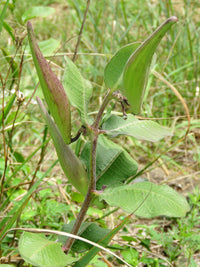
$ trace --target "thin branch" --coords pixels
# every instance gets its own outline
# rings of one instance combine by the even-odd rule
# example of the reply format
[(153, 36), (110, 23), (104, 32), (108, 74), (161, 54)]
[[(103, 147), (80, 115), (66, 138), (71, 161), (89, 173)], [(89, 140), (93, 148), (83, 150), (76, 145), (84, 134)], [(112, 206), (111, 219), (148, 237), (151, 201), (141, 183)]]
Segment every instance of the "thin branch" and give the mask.
[(77, 42), (74, 53), (72, 61), (75, 62), (78, 50), (78, 49), (82, 35), (83, 30), (85, 23), (86, 17), (89, 9), (90, 1), (91, 0), (88, 0), (87, 3), (86, 9), (84, 15), (84, 16), (80, 30)]
[(111, 99), (112, 98), (112, 94), (111, 90), (109, 90), (105, 97), (101, 106), (97, 115), (96, 119), (93, 124), (92, 127), (95, 129), (97, 129), (100, 123), (101, 118), (105, 109), (107, 105)]

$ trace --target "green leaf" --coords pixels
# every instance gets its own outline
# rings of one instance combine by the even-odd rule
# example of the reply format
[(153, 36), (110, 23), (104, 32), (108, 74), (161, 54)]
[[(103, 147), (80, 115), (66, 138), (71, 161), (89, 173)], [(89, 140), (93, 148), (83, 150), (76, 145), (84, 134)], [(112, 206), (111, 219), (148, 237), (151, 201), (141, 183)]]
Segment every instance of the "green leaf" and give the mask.
[(33, 18), (40, 17), (46, 17), (54, 13), (55, 11), (55, 9), (51, 7), (43, 6), (35, 6), (24, 12), (23, 16), (22, 14), (22, 19), (23, 23), (24, 23)]
[(63, 267), (76, 261), (76, 259), (64, 253), (61, 248), (61, 244), (51, 241), (46, 238), (41, 234), (37, 234), (26, 232), (24, 232), (20, 238), (19, 243), (19, 250), (20, 254), (25, 261), (35, 266), (42, 267)]
[[(135, 174), (137, 171), (137, 164), (133, 158), (120, 146), (112, 142), (102, 135), (100, 135), (98, 139), (96, 157), (96, 165), (97, 185), (97, 189), (100, 190), (103, 185), (109, 185), (119, 183), (124, 181)], [(81, 154), (81, 159), (85, 164), (89, 171), (89, 165), (90, 145), (89, 141), (84, 147)]]
[(63, 85), (68, 96), (71, 104), (75, 107), (77, 108), (80, 113), (82, 122), (86, 123), (88, 122), (88, 118), (87, 114), (89, 101), (92, 95), (92, 88), (91, 84), (88, 80), (84, 79), (76, 66), (70, 59), (66, 57), (67, 64), (65, 70), (63, 80)]
[(116, 53), (111, 59), (106, 66), (104, 72), (104, 80), (107, 87), (110, 88), (115, 89), (121, 84), (122, 80), (122, 76), (124, 68), (127, 62), (127, 61), (133, 52), (137, 49), (140, 44), (141, 43), (131, 43), (119, 49)]
[[(39, 42), (38, 41), (38, 45), (43, 55), (46, 56), (52, 55), (59, 47), (60, 45), (60, 41), (53, 38), (50, 38), (50, 39)], [(29, 52), (27, 48), (26, 52), (27, 54), (31, 53), (31, 51)]]
[(161, 126), (155, 122), (148, 120), (139, 120), (134, 116), (130, 114), (128, 114), (126, 120), (121, 117), (115, 115), (111, 115), (105, 122), (102, 127), (106, 134), (111, 137), (115, 137), (119, 135), (128, 135), (140, 140), (143, 140), (155, 142), (167, 136), (168, 136), (172, 135), (171, 130), (167, 128)]
[(18, 77), (19, 73), (19, 67), (16, 61), (15, 61), (13, 56), (3, 47), (0, 48), (6, 60), (10, 65), (12, 70), (12, 75), (16, 78)]
[[(6, 232), (10, 229), (17, 220), (17, 219), (20, 215), (25, 207), (26, 207), (29, 200), (34, 191), (35, 191), (42, 181), (46, 176), (52, 169), (57, 163), (59, 161), (55, 161), (36, 183), (35, 181), (35, 183), (23, 197), (7, 214), (7, 216), (3, 216), (5, 217), (0, 221), (0, 241), (4, 236)], [(11, 195), (15, 190), (14, 188), (13, 191), (12, 190)], [(22, 166), (24, 165), (22, 164), (21, 164)]]
[(151, 218), (156, 216), (160, 216), (181, 217), (185, 216), (186, 212), (188, 212), (190, 208), (185, 198), (179, 194), (173, 189), (166, 185), (158, 185), (148, 182), (141, 182), (133, 184), (106, 188), (104, 192), (100, 196), (100, 200), (104, 200), (110, 205), (119, 207), (128, 212), (133, 213), (138, 216), (146, 218)]
[(42, 102), (39, 98), (36, 98), (43, 116), (46, 121), (47, 124), (56, 149), (57, 155), (62, 168), (66, 176), (70, 182), (78, 191), (84, 195), (87, 193), (88, 185), (88, 179), (87, 174), (82, 163), (72, 150), (69, 145), (66, 145), (61, 135), (59, 130), (54, 122), (51, 118), (44, 106)]
[[(103, 236), (102, 237), (98, 244), (100, 244), (104, 246), (106, 246), (110, 241), (123, 226), (128, 222), (129, 218), (130, 217), (127, 217), (111, 231), (107, 234)], [(75, 263), (73, 267), (82, 267), (87, 266), (87, 265), (95, 256), (100, 250), (100, 249), (96, 247), (92, 247), (89, 252), (84, 255), (80, 260)]]
[(0, 33), (2, 31), (2, 27), (3, 23), (6, 13), (7, 8), (9, 4), (9, 0), (7, 0), (0, 15)]
[[(11, 95), (8, 102), (4, 108), (4, 120), (5, 120), (11, 109), (13, 105), (14, 101), (16, 97), (16, 96), (15, 92), (12, 96)], [(2, 125), (3, 117), (3, 113), (1, 113), (0, 116), (0, 126)]]
[(65, 143), (68, 144), (71, 142), (71, 118), (70, 105), (67, 96), (63, 87), (61, 83), (54, 73), (51, 69), (49, 64), (42, 54), (38, 46), (33, 30), (32, 25), (28, 21), (27, 26), (29, 41), (30, 46), (33, 59), (37, 72), (44, 96), (47, 103), (49, 109), (57, 125)]
[(11, 37), (13, 41), (15, 41), (14, 30), (9, 24), (4, 21), (3, 20), (3, 25), (4, 29), (8, 32)]
[(15, 265), (11, 264), (0, 264), (0, 267), (15, 267)]
[[(102, 239), (102, 236), (104, 236), (110, 232), (110, 230), (98, 226), (97, 224), (89, 222), (86, 223), (82, 223), (82, 224), (79, 230), (78, 235), (86, 239), (94, 242), (97, 243)], [(90, 244), (79, 240), (75, 240), (74, 245), (73, 243), (72, 250), (75, 252), (80, 253), (86, 251), (84, 250), (88, 250), (93, 246)], [(62, 230), (63, 231), (69, 233), (70, 233), (73, 227), (75, 221), (72, 221), (68, 224), (64, 224)], [(59, 241), (65, 244), (65, 243), (67, 239), (65, 236), (59, 236)]]
[(125, 67), (123, 75), (124, 91), (130, 105), (134, 114), (136, 114), (140, 112), (141, 107), (146, 87), (148, 79), (150, 68), (152, 58), (155, 51), (158, 45), (165, 34), (178, 19), (175, 17), (170, 17), (154, 32), (142, 43), (130, 57)]

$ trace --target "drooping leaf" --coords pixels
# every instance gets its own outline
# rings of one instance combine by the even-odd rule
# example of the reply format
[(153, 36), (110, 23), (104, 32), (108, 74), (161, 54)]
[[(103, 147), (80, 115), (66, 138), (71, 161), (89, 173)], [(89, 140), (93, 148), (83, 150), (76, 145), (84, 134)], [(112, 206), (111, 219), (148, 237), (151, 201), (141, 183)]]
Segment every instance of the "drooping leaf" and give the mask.
[(100, 200), (104, 200), (110, 205), (119, 207), (128, 212), (133, 213), (138, 216), (146, 218), (151, 218), (156, 216), (160, 216), (181, 217), (185, 216), (186, 212), (188, 212), (190, 208), (185, 198), (179, 194), (173, 189), (166, 185), (158, 185), (148, 182), (141, 182), (133, 184), (106, 188), (104, 192), (100, 196)]
[(130, 57), (124, 69), (123, 77), (124, 89), (125, 94), (132, 109), (132, 112), (135, 114), (139, 113), (140, 111), (144, 95), (148, 79), (151, 62), (154, 53), (158, 45), (165, 34), (178, 19), (173, 16), (168, 19), (142, 43)]
[(71, 118), (70, 107), (68, 99), (64, 89), (61, 83), (54, 73), (51, 69), (47, 61), (43, 56), (39, 48), (35, 38), (31, 23), (28, 21), (27, 26), (29, 41), (30, 46), (33, 59), (37, 72), (44, 96), (51, 114), (52, 114), (57, 126), (59, 129), (65, 143), (68, 144), (71, 142)]
[[(102, 135), (100, 135), (98, 139), (96, 157), (96, 171), (97, 181), (96, 186), (99, 191), (103, 185), (109, 185), (118, 183), (123, 182), (130, 177), (137, 173), (137, 164), (133, 158), (120, 146), (114, 143)], [(90, 145), (89, 141), (84, 147), (81, 153), (81, 159), (85, 164), (89, 171), (89, 165)]]
[(54, 13), (55, 11), (55, 9), (51, 7), (43, 6), (36, 6), (34, 7), (33, 7), (24, 12), (24, 14), (22, 16), (22, 20), (24, 23), (33, 18), (40, 17), (46, 17)]
[[(111, 230), (103, 228), (94, 223), (90, 222), (83, 222), (79, 230), (78, 235), (86, 239), (94, 242), (97, 243), (102, 239), (102, 236), (105, 236)], [(86, 251), (84, 250), (88, 250), (93, 246), (90, 244), (76, 239), (71, 249), (75, 252), (80, 253)], [(69, 233), (70, 233), (73, 227), (74, 223), (74, 221), (72, 221), (68, 224), (64, 224), (62, 230), (63, 231)], [(59, 236), (59, 241), (63, 243), (61, 244), (65, 244), (67, 237), (63, 236)]]
[(104, 80), (107, 87), (113, 89), (115, 89), (119, 86), (117, 85), (121, 85), (122, 80), (122, 76), (124, 68), (127, 62), (127, 61), (133, 52), (137, 49), (140, 44), (141, 43), (131, 43), (119, 49), (117, 52), (111, 59), (106, 66), (105, 70), (104, 71)]
[(87, 80), (83, 78), (80, 72), (76, 66), (70, 59), (66, 57), (66, 61), (67, 63), (64, 74), (63, 81), (63, 85), (68, 96), (71, 104), (75, 107), (77, 108), (80, 113), (82, 122), (86, 123), (88, 122), (88, 118), (87, 114), (89, 101), (92, 95), (92, 88), (91, 83)]
[(172, 134), (170, 129), (161, 126), (157, 123), (149, 120), (139, 120), (134, 116), (132, 114), (128, 114), (126, 120), (121, 117), (115, 115), (111, 115), (105, 122), (102, 127), (106, 134), (111, 137), (115, 137), (119, 135), (128, 135), (140, 140), (143, 140), (155, 142), (158, 141), (163, 138)]
[(40, 234), (25, 232), (24, 232), (20, 238), (19, 243), (19, 250), (20, 254), (25, 261), (35, 266), (42, 267), (64, 267), (76, 261), (76, 259), (64, 253), (61, 248), (61, 244), (48, 240), (44, 235)]
[(61, 135), (59, 130), (45, 108), (42, 102), (38, 97), (37, 99), (38, 103), (43, 116), (46, 121), (47, 124), (56, 149), (57, 155), (62, 168), (66, 176), (70, 182), (78, 191), (84, 195), (87, 193), (88, 185), (88, 179), (87, 174), (82, 163), (72, 150), (69, 145), (66, 145)]

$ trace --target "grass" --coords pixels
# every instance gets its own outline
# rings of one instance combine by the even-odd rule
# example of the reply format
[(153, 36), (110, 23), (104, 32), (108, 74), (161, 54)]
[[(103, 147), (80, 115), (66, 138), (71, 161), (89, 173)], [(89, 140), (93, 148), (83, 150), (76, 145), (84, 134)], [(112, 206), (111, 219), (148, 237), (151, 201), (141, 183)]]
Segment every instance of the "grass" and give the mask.
[[(92, 81), (94, 88), (94, 93), (90, 106), (90, 112), (96, 112), (105, 91), (103, 80), (103, 70), (110, 57), (122, 46), (131, 42), (142, 41), (167, 17), (175, 15), (179, 18), (179, 22), (169, 33), (159, 47), (153, 68), (164, 76), (180, 93), (188, 105), (191, 119), (191, 128), (186, 140), (178, 142), (184, 135), (187, 129), (187, 118), (183, 105), (168, 86), (151, 73), (148, 87), (149, 91), (140, 116), (154, 119), (162, 125), (172, 127), (175, 135), (156, 144), (137, 141), (131, 138), (120, 138), (115, 141), (124, 143), (126, 150), (139, 162), (140, 170), (152, 162), (152, 166), (142, 173), (141, 177), (159, 183), (166, 183), (175, 188), (189, 199), (192, 208), (185, 218), (181, 219), (156, 218), (152, 221), (134, 218), (132, 223), (128, 224), (115, 239), (115, 245), (121, 252), (123, 258), (133, 266), (199, 266), (200, 262), (199, 216), (200, 200), (199, 181), (200, 165), (199, 130), (200, 126), (199, 63), (199, 43), (200, 35), (199, 28), (200, 24), (199, 17), (200, 6), (197, 0), (163, 1), (140, 0), (140, 4), (136, 1), (117, 0), (113, 1), (100, 0), (91, 2), (78, 52), (76, 63), (84, 77)], [(9, 101), (12, 90), (23, 94), (24, 99), (16, 101), (0, 130), (4, 140), (0, 145), (0, 171), (1, 177), (5, 173), (4, 185), (1, 200), (0, 217), (2, 221), (23, 197), (32, 181), (42, 180), (16, 222), (18, 226), (48, 228), (60, 230), (63, 224), (75, 218), (79, 209), (79, 204), (82, 200), (80, 195), (73, 192), (71, 185), (67, 182), (58, 164), (48, 173), (57, 158), (52, 143), (48, 139), (45, 127), (34, 99), (30, 100), (37, 83), (37, 77), (29, 54), (26, 32), (26, 25), (22, 20), (23, 13), (32, 7), (40, 5), (53, 7), (56, 11), (52, 15), (43, 18), (39, 17), (32, 20), (38, 41), (43, 41), (52, 38), (57, 40), (55, 47), (45, 48), (49, 59), (53, 61), (53, 68), (60, 77), (65, 65), (64, 54), (73, 54), (85, 9), (85, 2), (80, 0), (68, 1), (61, 0), (31, 1), (18, 0), (10, 3), (6, 12), (5, 21), (12, 28), (15, 39), (3, 28), (0, 37), (0, 72), (1, 84), (0, 103)], [(18, 266), (25, 266), (21, 260), (16, 249), (19, 236), (10, 234), (2, 241), (1, 256), (2, 263), (8, 263), (12, 262)], [(111, 227), (118, 223), (125, 215), (121, 211), (116, 217), (110, 216), (100, 220), (100, 225), (105, 225), (105, 220)], [(89, 266), (109, 266), (98, 255)], [(114, 258), (107, 258), (115, 266), (122, 266)], [(17, 75), (14, 61), (19, 70), (22, 61), (22, 71), (21, 76)], [(88, 221), (96, 219), (92, 212), (88, 214)], [(79, 126), (78, 121), (73, 130), (75, 134)], [(4, 7), (5, 1), (0, 2), (0, 11)], [(77, 114), (73, 110), (73, 120), (76, 121)], [(161, 154), (160, 160), (153, 163), (154, 159)], [(39, 88), (35, 95), (42, 95)], [(115, 110), (119, 110), (117, 105), (112, 104)], [(5, 150), (7, 152), (8, 160), (5, 161)], [(101, 210), (97, 208), (96, 212), (98, 217)], [(3, 145), (7, 144), (8, 152)], [(43, 149), (39, 148), (43, 143)], [(4, 49), (8, 50), (6, 55)]]

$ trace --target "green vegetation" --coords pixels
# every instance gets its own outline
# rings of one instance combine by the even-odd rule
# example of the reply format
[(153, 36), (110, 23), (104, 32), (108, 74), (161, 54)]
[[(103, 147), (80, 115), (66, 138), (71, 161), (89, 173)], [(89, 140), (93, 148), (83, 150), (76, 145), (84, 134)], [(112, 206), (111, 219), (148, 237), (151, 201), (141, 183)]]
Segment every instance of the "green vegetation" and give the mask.
[[(0, 4), (0, 80), (1, 84), (0, 99), (0, 136), (0, 224), (1, 256), (0, 266), (101, 266), (186, 266), (195, 267), (199, 266), (200, 236), (199, 224), (200, 216), (200, 192), (198, 183), (200, 163), (199, 130), (200, 126), (199, 59), (199, 49), (200, 27), (199, 16), (200, 6), (198, 1), (128, 1), (122, 0), (110, 1), (91, 1), (87, 12), (87, 1), (75, 0), (50, 0), (42, 1), (2, 0)], [(70, 233), (77, 234), (76, 241), (66, 236)], [(87, 243), (85, 238), (104, 247), (100, 249), (92, 243)], [(170, 18), (159, 31), (154, 32), (168, 18)], [(80, 31), (85, 14), (86, 18), (81, 35)], [(37, 42), (42, 54), (38, 55)], [(59, 87), (59, 94), (53, 90)], [(62, 84), (57, 80), (56, 75), (61, 80)], [(138, 73), (135, 80), (133, 73)], [(77, 47), (77, 41), (80, 37), (80, 42)], [(88, 183), (90, 190), (87, 194)], [(47, 105), (43, 104), (45, 98)]]

